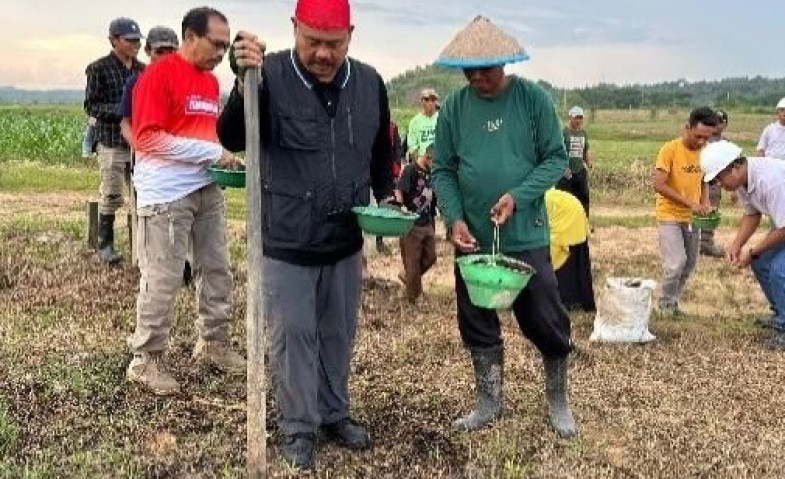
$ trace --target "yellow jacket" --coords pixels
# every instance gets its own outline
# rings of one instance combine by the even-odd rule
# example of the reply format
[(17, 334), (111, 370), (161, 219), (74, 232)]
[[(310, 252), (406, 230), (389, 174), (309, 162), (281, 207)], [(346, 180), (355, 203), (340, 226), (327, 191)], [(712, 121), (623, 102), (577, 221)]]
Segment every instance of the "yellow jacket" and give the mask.
[(590, 226), (582, 205), (579, 200), (569, 193), (555, 189), (551, 189), (545, 192), (545, 199), (550, 231), (550, 249), (554, 270), (561, 268), (569, 257), (569, 247), (585, 242), (588, 238), (590, 231)]

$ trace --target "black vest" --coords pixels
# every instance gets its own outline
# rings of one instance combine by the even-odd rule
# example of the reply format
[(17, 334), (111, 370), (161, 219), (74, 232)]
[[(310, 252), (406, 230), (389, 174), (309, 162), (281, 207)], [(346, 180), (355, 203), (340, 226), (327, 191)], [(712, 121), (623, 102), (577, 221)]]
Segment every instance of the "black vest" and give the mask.
[(351, 207), (368, 205), (370, 201), (370, 169), (373, 145), (379, 129), (380, 113), (379, 109), (380, 79), (374, 69), (353, 59), (349, 61), (348, 74), (340, 94), (335, 116), (331, 118), (294, 64), (291, 50), (266, 55), (264, 62), (265, 80), (269, 92), (270, 138), (265, 147), (266, 154), (263, 173), (265, 255), (278, 259), (303, 264), (330, 264), (354, 253), (362, 247), (362, 235)]

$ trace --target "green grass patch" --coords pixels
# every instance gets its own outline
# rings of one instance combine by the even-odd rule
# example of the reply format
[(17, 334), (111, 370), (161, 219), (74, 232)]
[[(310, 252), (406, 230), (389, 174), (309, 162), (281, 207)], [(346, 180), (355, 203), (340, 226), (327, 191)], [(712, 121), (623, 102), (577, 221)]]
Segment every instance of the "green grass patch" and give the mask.
[(227, 219), (232, 220), (246, 220), (245, 195), (245, 189), (231, 188), (227, 188), (225, 191), (226, 204), (227, 210)]
[(20, 465), (4, 461), (0, 461), (0, 479), (54, 479), (64, 477), (60, 474), (56, 473), (56, 465), (49, 463), (42, 463), (24, 464)]
[[(20, 435), (20, 429), (15, 418), (10, 409), (9, 402), (4, 396), (0, 395), (0, 460), (12, 457), (16, 448)], [(2, 470), (2, 466), (0, 466), (0, 473)]]
[(45, 391), (48, 396), (52, 397), (60, 395), (74, 396), (82, 398), (90, 396), (95, 396), (108, 398), (113, 392), (118, 383), (122, 383), (125, 363), (127, 359), (120, 354), (92, 357), (75, 364), (64, 357), (52, 357), (37, 370), (36, 376), (45, 386)]
[(7, 192), (41, 192), (64, 191), (88, 191), (93, 192), (98, 191), (99, 183), (98, 169), (79, 166), (48, 165), (34, 162), (4, 162), (0, 168), (0, 191)]

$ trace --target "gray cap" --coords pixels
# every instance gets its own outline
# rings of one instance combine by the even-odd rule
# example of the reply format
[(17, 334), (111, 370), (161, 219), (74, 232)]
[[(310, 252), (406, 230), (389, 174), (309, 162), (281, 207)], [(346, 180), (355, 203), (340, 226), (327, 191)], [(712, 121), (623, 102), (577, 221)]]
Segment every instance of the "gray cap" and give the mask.
[(164, 47), (179, 48), (179, 41), (176, 33), (173, 29), (163, 26), (155, 26), (149, 30), (147, 37), (147, 45), (154, 49)]
[(138, 25), (134, 20), (124, 17), (114, 19), (110, 24), (109, 29), (109, 35), (120, 37), (127, 40), (136, 40), (144, 38)]

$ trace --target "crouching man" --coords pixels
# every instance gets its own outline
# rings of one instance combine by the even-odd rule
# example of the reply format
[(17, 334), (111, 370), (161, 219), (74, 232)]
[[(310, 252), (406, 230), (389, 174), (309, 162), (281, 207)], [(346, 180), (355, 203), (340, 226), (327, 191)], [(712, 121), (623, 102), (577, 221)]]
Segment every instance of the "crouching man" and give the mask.
[[(785, 162), (778, 159), (761, 157), (747, 158), (742, 155), (742, 149), (729, 141), (722, 140), (707, 146), (702, 152), (700, 160), (705, 182), (717, 182), (727, 191), (736, 192), (744, 207), (744, 217), (735, 238), (726, 252), (729, 263), (738, 268), (745, 268), (750, 266), (766, 297), (774, 314), (763, 323), (775, 331), (774, 335), (767, 343), (768, 348), (785, 351)], [(745, 247), (760, 224), (762, 215), (770, 216), (772, 227), (763, 239), (752, 245)]]

